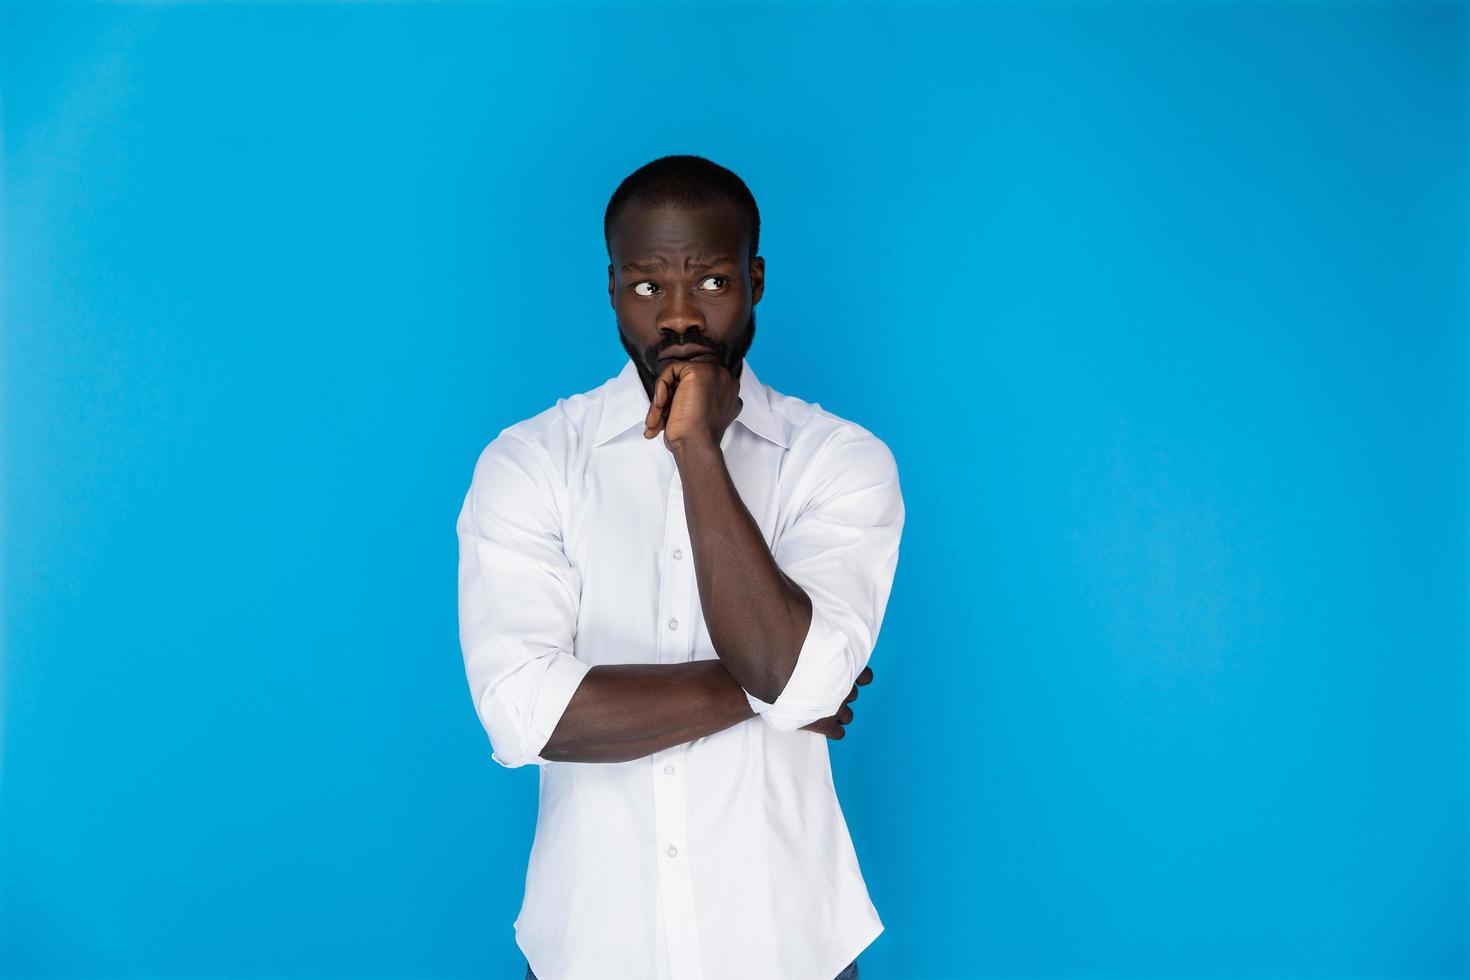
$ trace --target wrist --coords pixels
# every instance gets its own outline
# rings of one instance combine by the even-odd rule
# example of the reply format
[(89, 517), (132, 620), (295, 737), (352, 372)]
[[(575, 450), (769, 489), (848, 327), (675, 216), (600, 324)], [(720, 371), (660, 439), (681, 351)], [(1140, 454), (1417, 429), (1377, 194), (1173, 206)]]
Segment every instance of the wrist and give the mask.
[(671, 453), (679, 466), (705, 464), (723, 460), (723, 453), (717, 441), (707, 435), (699, 437), (686, 437), (668, 444)]

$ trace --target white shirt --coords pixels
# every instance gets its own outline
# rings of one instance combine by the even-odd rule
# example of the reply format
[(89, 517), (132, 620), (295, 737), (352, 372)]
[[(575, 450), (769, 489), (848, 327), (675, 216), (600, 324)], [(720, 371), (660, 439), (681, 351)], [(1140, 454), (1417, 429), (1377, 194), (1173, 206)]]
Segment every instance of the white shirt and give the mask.
[(662, 437), (641, 436), (649, 399), (630, 360), (613, 379), (503, 429), (480, 454), (457, 523), (460, 638), (473, 703), (500, 766), (539, 766), (539, 808), (515, 939), (539, 980), (831, 980), (884, 930), (867, 891), (833, 785), (827, 737), (800, 727), (836, 713), (871, 656), (890, 593), (904, 517), (896, 464), (888, 447), (867, 429), (761, 383), (746, 359), (740, 380), (741, 411), (720, 442), (733, 482), (782, 570), (809, 593), (814, 613), (791, 679), (773, 704), (745, 694), (757, 716), (714, 734), (635, 760), (617, 763), (550, 762), (539, 755), (584, 675), (597, 664), (684, 662), (717, 657), (702, 614), (678, 468)]

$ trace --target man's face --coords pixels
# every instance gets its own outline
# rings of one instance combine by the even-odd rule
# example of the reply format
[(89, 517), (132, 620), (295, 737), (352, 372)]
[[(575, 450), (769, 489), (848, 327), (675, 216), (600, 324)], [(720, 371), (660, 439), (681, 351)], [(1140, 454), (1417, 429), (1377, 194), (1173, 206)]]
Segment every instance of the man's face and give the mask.
[[(755, 333), (754, 307), (763, 293), (764, 259), (749, 259), (750, 238), (741, 211), (732, 204), (722, 202), (696, 208), (630, 205), (616, 220), (610, 238), (609, 293), (623, 347), (634, 363), (650, 397), (658, 374), (676, 357), (713, 359), (737, 376)], [(702, 355), (696, 348), (702, 348), (713, 355)]]

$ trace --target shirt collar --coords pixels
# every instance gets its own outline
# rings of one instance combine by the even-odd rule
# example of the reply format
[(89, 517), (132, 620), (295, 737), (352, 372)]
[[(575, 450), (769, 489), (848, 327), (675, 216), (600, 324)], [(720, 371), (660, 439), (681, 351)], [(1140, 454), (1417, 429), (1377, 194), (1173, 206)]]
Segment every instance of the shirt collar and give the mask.
[[(641, 423), (647, 414), (650, 402), (632, 359), (627, 359), (618, 375), (607, 382), (601, 415), (593, 446), (600, 445), (625, 431), (636, 423)], [(736, 420), (756, 434), (785, 448), (789, 448), (789, 439), (784, 422), (777, 419), (771, 408), (767, 386), (760, 382), (746, 357), (741, 371), (739, 395), (742, 401), (741, 411)]]

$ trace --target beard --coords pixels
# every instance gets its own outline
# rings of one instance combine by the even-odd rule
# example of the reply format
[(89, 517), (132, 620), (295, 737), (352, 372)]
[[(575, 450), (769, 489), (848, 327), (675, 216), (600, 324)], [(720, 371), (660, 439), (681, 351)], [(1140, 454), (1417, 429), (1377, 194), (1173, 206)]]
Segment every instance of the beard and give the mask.
[(658, 359), (667, 348), (685, 344), (693, 344), (708, 348), (713, 352), (716, 362), (724, 366), (738, 381), (744, 358), (752, 344), (755, 333), (755, 312), (753, 308), (746, 324), (740, 333), (731, 341), (720, 341), (710, 337), (697, 328), (676, 336), (667, 336), (651, 346), (640, 349), (631, 344), (619, 325), (618, 332), (621, 345), (634, 364), (650, 401), (658, 374)]

